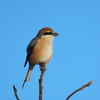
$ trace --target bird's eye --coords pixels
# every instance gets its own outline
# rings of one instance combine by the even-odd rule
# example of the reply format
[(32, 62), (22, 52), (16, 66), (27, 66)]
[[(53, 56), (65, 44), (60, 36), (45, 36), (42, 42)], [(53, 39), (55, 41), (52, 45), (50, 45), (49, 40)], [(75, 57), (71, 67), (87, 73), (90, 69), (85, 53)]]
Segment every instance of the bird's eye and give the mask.
[(47, 32), (43, 35), (52, 35), (52, 33), (51, 32)]

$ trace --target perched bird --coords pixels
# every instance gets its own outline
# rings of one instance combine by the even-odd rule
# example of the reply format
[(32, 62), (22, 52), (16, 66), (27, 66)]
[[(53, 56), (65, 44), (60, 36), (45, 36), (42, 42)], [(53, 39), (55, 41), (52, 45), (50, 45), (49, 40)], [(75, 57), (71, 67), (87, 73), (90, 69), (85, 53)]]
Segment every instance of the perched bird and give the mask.
[(40, 65), (42, 62), (46, 67), (46, 65), (50, 60), (52, 56), (52, 42), (54, 38), (54, 36), (56, 36), (59, 34), (57, 33), (56, 33), (53, 31), (54, 30), (48, 27), (44, 27), (46, 28), (42, 28), (41, 31), (40, 29), (36, 37), (32, 39), (27, 48), (27, 53), (26, 60), (24, 66), (25, 67), (27, 63), (28, 60), (29, 64), (29, 68), (23, 83), (22, 87), (23, 89), (24, 83), (29, 81), (32, 70), (35, 65), (38, 64)]

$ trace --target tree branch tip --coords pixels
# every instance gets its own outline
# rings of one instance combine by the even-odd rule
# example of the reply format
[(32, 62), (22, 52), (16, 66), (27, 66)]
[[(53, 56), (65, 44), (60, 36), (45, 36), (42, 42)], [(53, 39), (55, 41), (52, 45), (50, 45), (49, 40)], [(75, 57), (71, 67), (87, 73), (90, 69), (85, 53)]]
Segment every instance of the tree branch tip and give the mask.
[(85, 84), (81, 87), (73, 92), (68, 96), (66, 100), (69, 100), (70, 97), (77, 92), (84, 89), (86, 87), (90, 86), (92, 84), (93, 80), (92, 79), (89, 83)]
[(93, 82), (93, 80), (92, 80), (86, 85), (90, 86)]
[(17, 92), (17, 90), (14, 84), (13, 87), (13, 88), (15, 96), (17, 100), (21, 100), (18, 98)]
[(14, 92), (17, 92), (17, 90), (14, 84), (13, 86)]
[(93, 82), (93, 80), (91, 80), (90, 83), (91, 85)]

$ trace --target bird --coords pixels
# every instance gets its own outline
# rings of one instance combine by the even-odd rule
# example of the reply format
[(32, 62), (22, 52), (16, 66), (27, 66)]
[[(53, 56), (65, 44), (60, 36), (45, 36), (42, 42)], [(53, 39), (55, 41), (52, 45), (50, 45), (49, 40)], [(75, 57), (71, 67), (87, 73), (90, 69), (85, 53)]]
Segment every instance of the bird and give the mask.
[(40, 29), (38, 33), (35, 38), (32, 39), (28, 45), (26, 50), (27, 52), (27, 54), (24, 66), (25, 67), (28, 61), (29, 65), (29, 67), (25, 78), (23, 83), (22, 88), (23, 89), (25, 82), (28, 82), (29, 81), (32, 70), (34, 67), (34, 66), (38, 64), (39, 65), (41, 65), (43, 63), (45, 67), (47, 65), (50, 60), (52, 56), (52, 51), (53, 45), (52, 47), (52, 42), (55, 36), (58, 36), (59, 34), (54, 32), (54, 30), (49, 27), (45, 27), (41, 29)]

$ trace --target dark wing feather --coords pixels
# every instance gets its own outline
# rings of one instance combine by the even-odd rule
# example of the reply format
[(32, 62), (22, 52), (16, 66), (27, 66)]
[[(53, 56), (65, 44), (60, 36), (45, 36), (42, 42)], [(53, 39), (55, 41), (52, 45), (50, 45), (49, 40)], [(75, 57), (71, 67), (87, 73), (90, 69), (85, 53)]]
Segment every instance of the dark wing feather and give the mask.
[(39, 37), (36, 37), (32, 39), (27, 48), (27, 55), (26, 60), (24, 66), (25, 67), (27, 63), (29, 57), (33, 49), (37, 43), (37, 42), (39, 39)]

